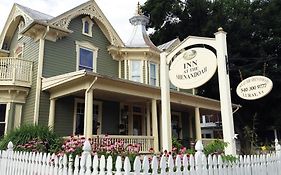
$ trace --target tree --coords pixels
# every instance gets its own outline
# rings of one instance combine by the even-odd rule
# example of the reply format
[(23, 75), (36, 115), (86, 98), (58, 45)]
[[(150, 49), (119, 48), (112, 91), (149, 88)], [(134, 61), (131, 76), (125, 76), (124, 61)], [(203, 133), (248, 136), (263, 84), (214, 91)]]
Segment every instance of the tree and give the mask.
[[(150, 36), (155, 44), (161, 44), (174, 38), (178, 37), (182, 40), (190, 35), (213, 37), (218, 27), (223, 27), (228, 33), (227, 38), (230, 67), (230, 76), (231, 84), (232, 102), (244, 106), (234, 115), (235, 121), (235, 129), (239, 134), (243, 145), (247, 145), (249, 138), (243, 137), (246, 130), (250, 130), (257, 133), (257, 139), (264, 143), (268, 137), (274, 135), (264, 131), (274, 128), (281, 128), (281, 94), (278, 89), (281, 89), (281, 70), (280, 66), (281, 62), (281, 0), (216, 0), (212, 1), (204, 0), (147, 0), (143, 8), (145, 14), (150, 14), (151, 23), (149, 27), (155, 28), (155, 33)], [(236, 88), (241, 80), (254, 75), (263, 75), (268, 77), (273, 81), (274, 87), (271, 93), (265, 97), (254, 101), (247, 101), (240, 98), (236, 95)], [(211, 81), (202, 86), (198, 90), (198, 94), (204, 96), (219, 99), (218, 84), (217, 76), (214, 76)]]

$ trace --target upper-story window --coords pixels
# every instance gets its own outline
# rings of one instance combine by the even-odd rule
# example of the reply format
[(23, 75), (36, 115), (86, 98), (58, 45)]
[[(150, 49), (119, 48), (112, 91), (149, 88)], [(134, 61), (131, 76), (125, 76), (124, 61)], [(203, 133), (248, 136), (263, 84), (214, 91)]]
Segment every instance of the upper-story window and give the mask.
[(91, 44), (91, 43), (83, 41), (82, 42), (76, 41), (77, 62), (77, 70), (82, 70), (84, 69), (88, 71), (96, 72), (97, 59), (98, 49), (98, 48)]
[(88, 17), (90, 16), (85, 16), (87, 17), (82, 18), (83, 27), (82, 28), (82, 34), (92, 37), (92, 33), (93, 21)]
[(19, 25), (18, 26), (18, 41), (21, 37), (22, 39), (22, 34), (21, 33), (23, 29), (25, 24), (24, 25), (24, 21), (20, 21)]
[(15, 49), (14, 52), (14, 57), (21, 58), (23, 58), (23, 54), (24, 44), (18, 44)]
[(157, 68), (158, 70), (157, 64), (151, 62), (149, 65), (149, 84), (152, 85), (156, 86), (158, 85), (157, 80), (158, 80), (157, 77), (158, 73), (157, 72)]
[(130, 80), (138, 82), (142, 82), (141, 79), (142, 75), (141, 77), (142, 73), (142, 61), (138, 60), (133, 60), (131, 61), (130, 72)]

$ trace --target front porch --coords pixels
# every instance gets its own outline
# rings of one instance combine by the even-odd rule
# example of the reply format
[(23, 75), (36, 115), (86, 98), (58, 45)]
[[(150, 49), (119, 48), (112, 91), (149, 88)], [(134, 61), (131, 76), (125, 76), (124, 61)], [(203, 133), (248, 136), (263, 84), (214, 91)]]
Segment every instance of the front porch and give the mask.
[[(79, 71), (64, 75), (43, 79), (43, 90), (48, 91), (50, 99), (49, 118), (48, 120), (49, 126), (62, 135), (67, 135), (76, 134), (83, 135), (87, 138), (94, 138), (98, 142), (103, 136), (108, 134), (112, 140), (123, 140), (126, 144), (135, 143), (141, 144), (141, 152), (147, 152), (150, 148), (154, 148), (155, 152), (162, 150), (162, 138), (165, 137), (162, 133), (161, 119), (160, 88), (158, 87), (146, 85), (125, 80), (102, 76), (98, 74), (91, 73), (83, 71)], [(175, 92), (171, 92), (172, 111), (171, 124), (173, 137), (188, 141), (201, 138), (200, 113), (200, 108), (219, 111), (219, 102), (185, 93)]]

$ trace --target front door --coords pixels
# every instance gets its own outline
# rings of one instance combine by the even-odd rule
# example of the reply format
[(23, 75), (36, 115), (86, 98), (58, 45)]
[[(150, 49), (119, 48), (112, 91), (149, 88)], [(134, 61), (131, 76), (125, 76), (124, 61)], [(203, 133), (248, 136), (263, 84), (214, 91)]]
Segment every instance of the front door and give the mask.
[(4, 104), (0, 104), (0, 137), (1, 137), (5, 134), (6, 122), (6, 106), (8, 105)]

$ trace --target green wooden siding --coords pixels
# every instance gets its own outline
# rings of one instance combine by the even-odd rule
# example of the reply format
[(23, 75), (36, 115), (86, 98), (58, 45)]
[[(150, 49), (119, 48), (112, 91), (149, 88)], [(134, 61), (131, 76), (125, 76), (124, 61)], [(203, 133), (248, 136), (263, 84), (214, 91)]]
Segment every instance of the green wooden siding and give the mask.
[[(68, 136), (72, 134), (73, 132), (74, 113), (75, 105), (75, 99), (74, 95), (69, 97), (61, 98), (56, 101), (55, 122), (55, 132), (60, 135), (63, 136)], [(119, 102), (106, 101), (100, 100), (96, 100), (102, 102), (102, 134), (119, 134), (119, 114), (120, 106)]]
[(33, 61), (32, 80), (32, 85), (28, 95), (26, 99), (26, 103), (23, 105), (22, 114), (22, 122), (25, 123), (32, 123), (34, 119), (34, 108), (35, 100), (36, 86), (37, 72), (38, 66), (39, 46), (39, 42), (35, 42), (34, 40), (29, 37), (23, 36), (19, 41), (18, 38), (18, 34), (17, 30), (16, 30), (12, 39), (12, 41), (10, 47), (10, 56), (14, 56), (13, 53), (18, 43), (22, 43), (24, 44), (23, 53), (23, 59)]
[(108, 52), (107, 48), (110, 44), (110, 43), (105, 36), (97, 24), (94, 21), (93, 30), (93, 36), (91, 37), (82, 34), (82, 21), (81, 19), (85, 16), (80, 16), (70, 21), (69, 29), (73, 31), (70, 35), (54, 42), (50, 41), (46, 41), (45, 46), (44, 62), (43, 75), (45, 77), (49, 77), (70, 72), (76, 71), (76, 64), (77, 60), (76, 55), (76, 48), (75, 41), (86, 41), (91, 43), (95, 46), (99, 48), (98, 52), (97, 63), (97, 72), (101, 74), (107, 75), (109, 76), (118, 77), (118, 61), (113, 60), (113, 59)]
[(54, 130), (58, 135), (63, 136), (67, 136), (72, 135), (73, 131), (74, 109), (74, 97), (70, 97), (72, 96), (68, 97), (67, 97), (59, 99), (56, 101), (55, 120), (55, 125)]
[(119, 121), (120, 103), (118, 102), (103, 101), (102, 106), (102, 134), (106, 134), (117, 135), (119, 134)]
[(48, 92), (41, 92), (40, 97), (40, 102), (39, 106), (40, 104), (39, 116), (38, 123), (42, 125), (48, 125), (49, 113), (50, 100), (49, 99), (50, 97)]

